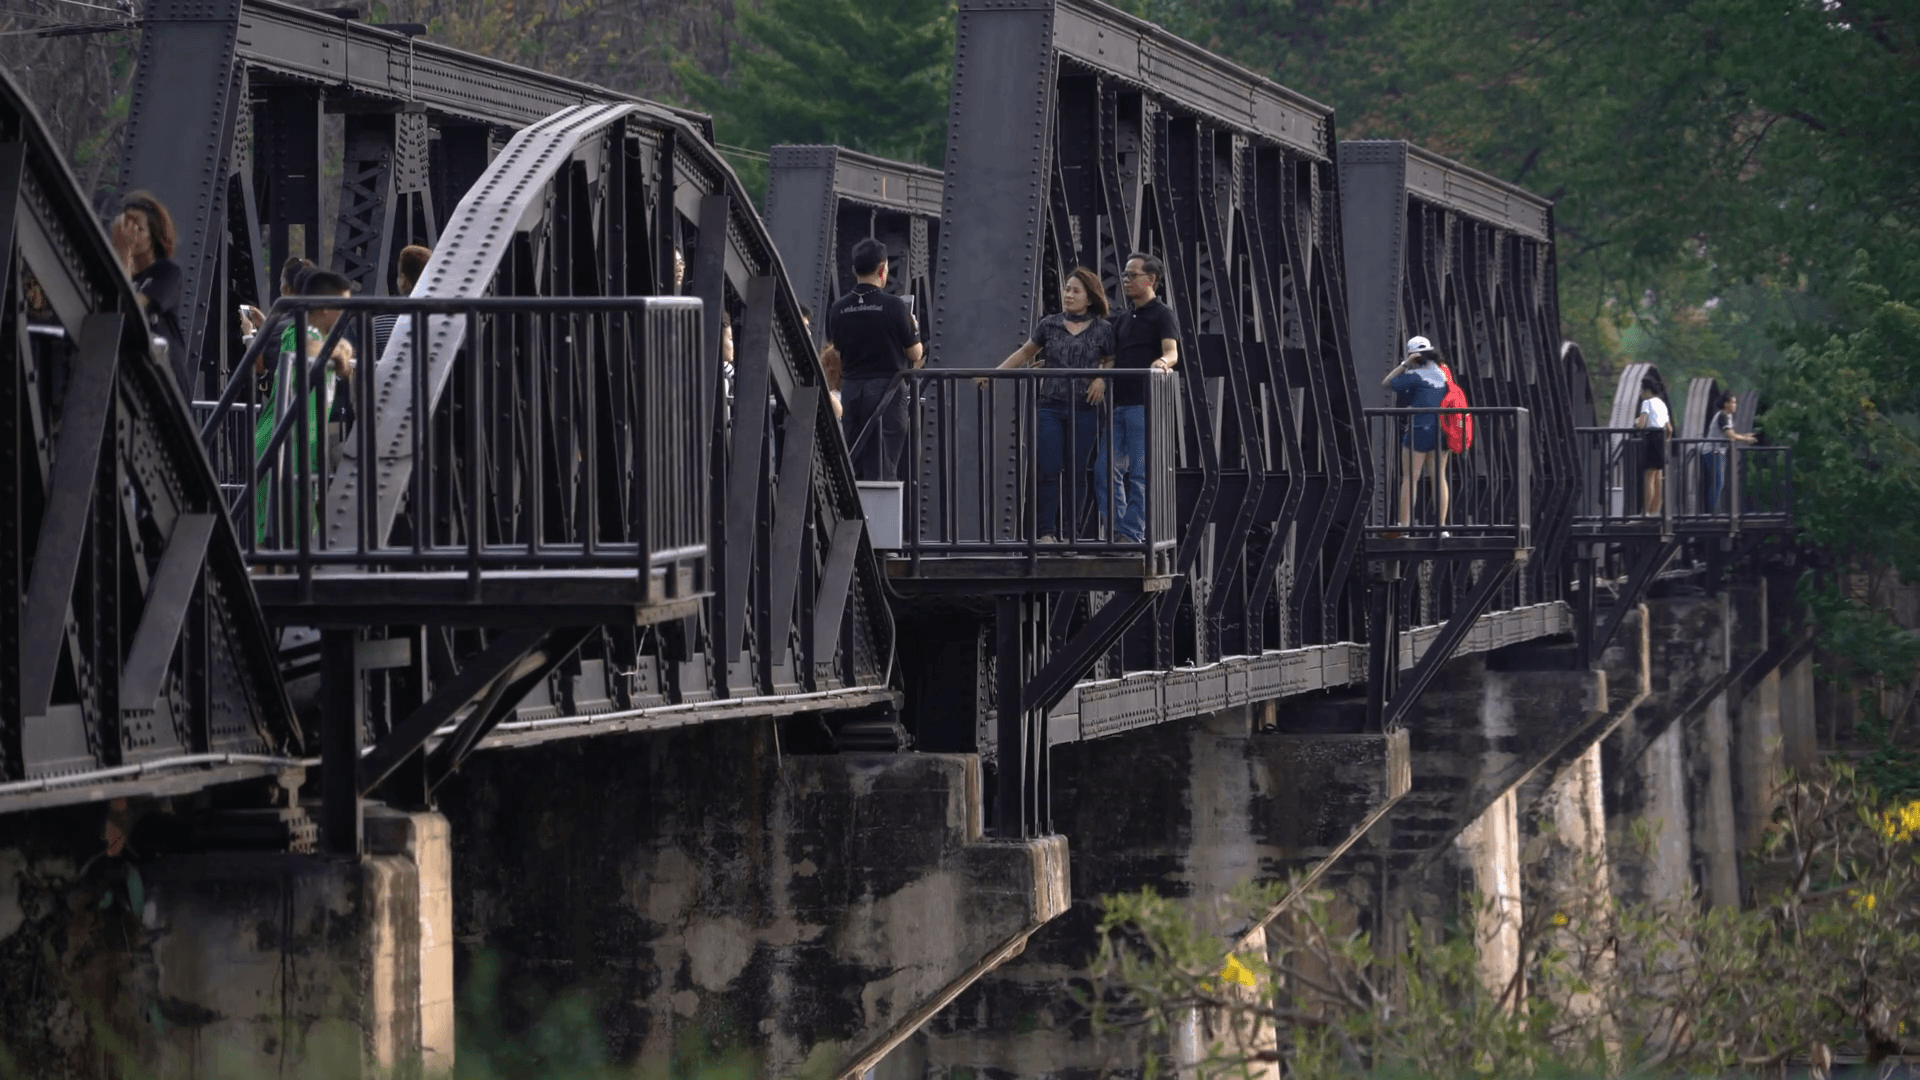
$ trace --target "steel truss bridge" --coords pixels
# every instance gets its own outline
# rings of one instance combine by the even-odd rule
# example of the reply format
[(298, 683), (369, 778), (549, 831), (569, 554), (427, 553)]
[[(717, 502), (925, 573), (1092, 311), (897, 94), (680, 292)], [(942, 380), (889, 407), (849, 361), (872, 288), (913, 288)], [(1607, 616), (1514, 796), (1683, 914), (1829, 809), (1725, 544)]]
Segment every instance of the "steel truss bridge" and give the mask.
[[(418, 807), (474, 751), (741, 716), (777, 717), (802, 748), (977, 751), (994, 764), (992, 823), (1003, 836), (1049, 832), (1047, 748), (1235, 706), (1308, 697), (1357, 731), (1394, 729), (1442, 664), (1461, 654), (1551, 637), (1589, 664), (1661, 575), (1724, 576), (1788, 548), (1791, 470), (1784, 449), (1741, 450), (1722, 468), (1702, 439), (1723, 389), (1697, 380), (1679, 416), (1664, 513), (1643, 516), (1634, 404), (1651, 368), (1624, 371), (1603, 426), (1580, 351), (1559, 335), (1552, 208), (1545, 200), (1401, 142), (1338, 142), (1331, 110), (1092, 0), (962, 2), (945, 173), (826, 147), (776, 148), (768, 224), (755, 213), (699, 116), (271, 0), (153, 0), (143, 30), (120, 186), (154, 190), (180, 222), (185, 355), (158, 359), (92, 208), (11, 81), (0, 89), (0, 337), (8, 426), (0, 466), (12, 527), (0, 540), (0, 811), (278, 780), (243, 809), (257, 845), (358, 851), (361, 798)], [(1113, 286), (1130, 251), (1163, 257), (1183, 363), (1147, 384), (1148, 535), (1042, 544), (1034, 515), (1037, 372), (987, 373), (1057, 303), (1062, 273), (1085, 264)], [(803, 305), (818, 313), (847, 285), (845, 251), (869, 234), (906, 253), (889, 288), (915, 297), (932, 362), (894, 387), (911, 402), (901, 547), (875, 550)], [(1450, 458), (1447, 517), (1427, 484), (1408, 484), (1401, 443), (1412, 417), (1375, 387), (1414, 332), (1441, 346), (1473, 403), (1475, 448)], [(320, 304), (277, 296), (276, 267), (294, 253), (331, 265), (360, 286), (328, 338), (359, 345), (359, 373), (335, 385), (324, 359), (276, 366), (280, 327), (300, 333)], [(390, 297), (396, 253), (413, 241), (435, 250), (412, 296)], [(244, 345), (235, 310), (268, 307), (274, 330)], [(336, 175), (336, 215), (323, 221), (322, 177)], [(374, 356), (378, 315), (398, 320)]]

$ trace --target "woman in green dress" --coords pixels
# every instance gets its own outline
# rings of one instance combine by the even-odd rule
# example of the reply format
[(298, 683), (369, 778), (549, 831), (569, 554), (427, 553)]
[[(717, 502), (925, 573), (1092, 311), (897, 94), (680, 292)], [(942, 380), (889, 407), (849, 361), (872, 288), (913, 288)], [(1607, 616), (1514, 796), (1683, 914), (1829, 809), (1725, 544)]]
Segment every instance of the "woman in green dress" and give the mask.
[[(296, 397), (296, 377), (310, 365), (340, 317), (340, 309), (310, 309), (306, 315), (306, 341), (303, 348), (296, 347), (297, 320), (291, 320), (280, 331), (280, 344), (267, 397), (256, 420), (255, 441), (256, 461), (265, 456), (274, 431)], [(350, 341), (337, 342), (318, 393), (305, 395), (307, 406), (306, 462), (317, 493), (324, 463), (319, 452), (323, 418), (330, 416), (336, 381), (352, 377), (356, 359)], [(293, 259), (283, 271), (283, 284), (289, 285), (288, 294), (309, 297), (338, 296), (351, 296), (352, 284), (341, 274), (315, 267), (303, 259)], [(301, 465), (284, 451), (298, 440), (297, 424), (282, 444), (280, 466), (285, 478), (279, 485), (269, 484), (263, 479), (256, 493), (254, 530), (258, 544), (266, 544), (272, 505), (271, 492), (275, 486), (286, 490)]]

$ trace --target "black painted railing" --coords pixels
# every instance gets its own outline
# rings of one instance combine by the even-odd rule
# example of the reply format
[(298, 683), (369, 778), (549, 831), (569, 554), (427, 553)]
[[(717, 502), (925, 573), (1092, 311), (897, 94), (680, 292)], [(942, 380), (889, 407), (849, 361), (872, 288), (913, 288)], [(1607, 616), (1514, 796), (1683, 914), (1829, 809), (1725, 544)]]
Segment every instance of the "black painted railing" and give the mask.
[[(318, 568), (355, 568), (360, 572), (463, 572), (476, 582), (488, 570), (634, 571), (671, 597), (705, 590), (714, 396), (719, 374), (701, 357), (701, 301), (688, 298), (627, 298), (287, 298), (277, 301), (217, 403), (197, 403), (203, 438), (229, 499), (229, 510), (250, 563), (309, 579)], [(352, 377), (343, 377), (333, 358), (343, 342), (358, 358)], [(383, 356), (372, 355), (382, 316), (394, 316)], [(313, 332), (335, 313), (339, 315), (324, 338)], [(311, 350), (288, 344), (320, 338)]]
[[(1029, 560), (1068, 556), (1140, 556), (1151, 567), (1169, 567), (1180, 535), (1173, 475), (1180, 417), (1177, 380), (1168, 372), (1110, 369), (1066, 374), (1056, 370), (925, 368), (899, 374), (888, 393), (907, 397), (906, 431), (899, 469), (903, 490), (905, 528), (900, 551), (917, 568), (922, 559), (961, 556), (1022, 556)], [(850, 449), (856, 463), (869, 454), (880, 435), (878, 423), (868, 423)], [(1137, 399), (1120, 388), (1138, 388)]]
[[(1521, 550), (1531, 547), (1533, 476), (1531, 417), (1527, 409), (1516, 407), (1478, 407), (1463, 409), (1369, 409), (1364, 411), (1375, 480), (1366, 526), (1370, 551), (1404, 550), (1411, 555), (1423, 550), (1468, 552)], [(1460, 453), (1449, 450), (1448, 427), (1471, 420), (1471, 445)]]
[[(1576, 428), (1581, 450), (1582, 496), (1573, 522), (1584, 531), (1657, 527), (1661, 530), (1713, 531), (1789, 525), (1793, 499), (1791, 453), (1786, 447), (1758, 446), (1711, 438), (1665, 439), (1664, 450), (1656, 450), (1643, 428)], [(1648, 475), (1656, 471), (1660, 479), (1657, 507), (1648, 502)]]

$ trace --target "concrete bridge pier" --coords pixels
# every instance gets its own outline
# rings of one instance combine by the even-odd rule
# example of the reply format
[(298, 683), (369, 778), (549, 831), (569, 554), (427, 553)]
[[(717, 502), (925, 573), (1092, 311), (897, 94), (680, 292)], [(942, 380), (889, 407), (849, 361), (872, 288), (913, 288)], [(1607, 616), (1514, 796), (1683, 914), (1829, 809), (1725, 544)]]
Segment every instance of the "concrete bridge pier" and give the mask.
[[(385, 1077), (418, 1064), (441, 1071), (452, 1066), (454, 1009), (448, 830), (439, 814), (370, 810), (367, 855), (346, 859), (216, 848), (199, 797), (83, 805), (0, 818), (0, 1009), (2, 1043), (18, 1076), (144, 1076), (208, 1078), (267, 1076)], [(270, 836), (284, 817), (252, 812), (248, 827)], [(238, 847), (244, 816), (227, 816), (226, 843)]]
[(797, 755), (784, 753), (771, 718), (713, 722), (644, 734), (560, 742), (478, 755), (442, 793), (454, 838), (455, 920), (463, 978), (486, 968), (498, 978), (500, 1016), (462, 1018), (517, 1033), (537, 1026), (544, 1012), (571, 1002), (589, 1014), (613, 1061), (675, 1072), (730, 1051), (754, 1054), (761, 1076), (832, 1076), (869, 1067), (973, 981), (1020, 951), (1031, 934), (1066, 908), (1066, 844), (1061, 837), (1004, 842), (982, 836), (981, 770), (974, 755), (914, 754)]
[(1750, 709), (1738, 724), (1726, 693), (1736, 656), (1750, 659), (1765, 648), (1765, 624), (1762, 618), (1739, 619), (1737, 602), (1728, 595), (1657, 597), (1643, 604), (1644, 631), (1652, 657), (1650, 691), (1641, 706), (1609, 736), (1602, 751), (1610, 832), (1624, 848), (1645, 848), (1622, 861), (1614, 880), (1617, 893), (1628, 901), (1667, 903), (1696, 895), (1710, 905), (1738, 904), (1741, 897), (1740, 855), (1744, 848), (1736, 787), (1754, 793), (1746, 830), (1754, 837), (1777, 784), (1778, 743), (1777, 707), (1766, 724)]
[[(1524, 882), (1534, 871), (1524, 853), (1529, 838), (1550, 834), (1570, 851), (1590, 852), (1593, 830), (1579, 812), (1588, 805), (1580, 772), (1601, 735), (1614, 723), (1607, 671), (1579, 669), (1571, 645), (1531, 644), (1451, 661), (1405, 721), (1413, 747), (1412, 790), (1369, 835), (1367, 849), (1379, 874), (1377, 904), (1369, 920), (1384, 948), (1403, 948), (1407, 913), (1434, 927), (1469, 919), (1478, 932), (1483, 977), (1490, 986), (1505, 987), (1518, 967)], [(1543, 815), (1565, 815), (1571, 833), (1543, 828)], [(1461, 908), (1468, 896), (1480, 898), (1477, 911)]]
[(1072, 906), (1066, 913), (1034, 934), (1023, 954), (974, 984), (876, 1072), (878, 1077), (1083, 1077), (1111, 1069), (1138, 1069), (1148, 1056), (1178, 1049), (1090, 1031), (1066, 986), (1081, 974), (1097, 946), (1098, 897), (1149, 887), (1185, 901), (1195, 916), (1227, 938), (1251, 934), (1261, 923), (1228, 901), (1229, 892), (1249, 882), (1272, 883), (1336, 860), (1407, 788), (1407, 736), (1350, 734), (1324, 721), (1328, 715), (1353, 719), (1364, 715), (1363, 702), (1326, 708), (1283, 702), (1254, 704), (1053, 748), (1053, 808), (1056, 827), (1072, 839)]

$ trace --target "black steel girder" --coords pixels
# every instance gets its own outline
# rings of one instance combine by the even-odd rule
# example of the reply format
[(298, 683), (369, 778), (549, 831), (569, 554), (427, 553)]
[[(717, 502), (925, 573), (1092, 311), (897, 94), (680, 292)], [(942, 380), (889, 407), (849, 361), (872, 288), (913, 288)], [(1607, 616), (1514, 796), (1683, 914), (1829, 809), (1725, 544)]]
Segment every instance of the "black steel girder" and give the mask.
[[(16, 85), (0, 72), (0, 413), (0, 502), (8, 519), (0, 534), (0, 640), (9, 644), (0, 659), (0, 811), (30, 794), (39, 806), (60, 797), (34, 783), (113, 770), (130, 784), (139, 770), (194, 769), (209, 783), (297, 765), (303, 744), (282, 686), (271, 642), (214, 478), (172, 374), (155, 359), (140, 308), (89, 202)], [(98, 798), (111, 784), (66, 789), (77, 798)]]

